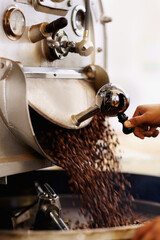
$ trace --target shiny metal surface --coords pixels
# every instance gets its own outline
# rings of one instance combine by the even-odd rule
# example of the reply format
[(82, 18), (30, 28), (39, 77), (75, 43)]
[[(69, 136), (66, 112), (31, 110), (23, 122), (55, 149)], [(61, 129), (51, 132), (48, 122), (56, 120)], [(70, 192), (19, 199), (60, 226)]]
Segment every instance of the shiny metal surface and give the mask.
[(84, 26), (85, 22), (84, 24), (85, 18), (85, 7), (82, 5), (83, 6), (79, 5), (78, 5), (73, 9), (72, 14), (72, 26), (74, 31), (77, 35), (82, 37), (84, 32)]
[[(90, 15), (91, 9), (90, 4), (90, 0), (85, 0), (85, 14), (81, 9), (82, 14), (80, 15), (78, 10), (78, 12), (76, 16), (75, 15), (76, 26), (83, 28), (84, 26), (84, 29), (82, 29), (83, 33), (83, 40), (76, 42), (72, 40), (70, 42), (68, 36), (66, 32), (67, 31), (60, 29), (66, 26), (68, 22), (65, 18), (61, 19), (58, 24), (61, 25), (60, 23), (65, 22), (64, 26), (62, 24), (57, 31), (50, 31), (51, 34), (48, 38), (46, 35), (46, 41), (43, 42), (47, 44), (43, 46), (44, 52), (44, 53), (47, 59), (51, 61), (53, 61), (57, 59), (61, 59), (67, 56), (69, 52), (73, 53), (77, 53), (81, 56), (87, 56), (91, 55), (94, 49), (93, 43), (90, 38), (90, 29), (91, 13)], [(77, 34), (75, 30), (77, 29), (73, 25), (73, 16), (75, 11), (75, 7), (73, 11), (72, 14), (72, 26), (75, 33)], [(41, 26), (41, 32), (43, 36), (44, 35)], [(77, 9), (79, 7), (77, 6), (76, 6)]]
[(23, 13), (20, 9), (15, 6), (10, 6), (5, 12), (3, 18), (3, 27), (6, 34), (11, 40), (18, 40), (23, 34), (25, 30), (26, 24), (25, 18)]
[(114, 117), (112, 116), (117, 116), (118, 113), (124, 112), (128, 108), (130, 100), (128, 94), (120, 87), (115, 84), (110, 83), (101, 87), (97, 93), (97, 100), (96, 98), (97, 105), (99, 105), (101, 109), (102, 113), (103, 113), (107, 116)]
[[(4, 83), (3, 96), (0, 96), (3, 98), (3, 102), (1, 102), (1, 116), (3, 119), (6, 125), (10, 130), (13, 134), (19, 138), (24, 139), (25, 142), (32, 145), (38, 152), (42, 153), (35, 143), (34, 134), (33, 130), (30, 123), (29, 117), (27, 100), (26, 95), (26, 86), (25, 77), (22, 70), (20, 66), (14, 62), (9, 60), (6, 60), (7, 62), (10, 61), (10, 71), (5, 79), (3, 79)], [(2, 62), (5, 62), (5, 59), (2, 59)]]
[[(30, 27), (44, 22), (51, 23), (61, 16), (65, 16), (69, 24), (65, 28), (68, 38), (77, 43), (81, 42), (82, 36), (77, 35), (72, 26), (72, 14), (76, 6), (81, 6), (85, 8), (85, 1), (81, 0), (71, 1), (54, 1), (48, 0), (43, 2), (38, 0), (0, 0), (0, 59), (0, 133), (0, 177), (44, 167), (49, 165), (48, 158), (38, 144), (30, 120), (28, 109), (29, 105), (33, 107), (39, 112), (39, 111), (50, 120), (57, 124), (67, 127), (72, 124), (70, 116), (74, 113), (77, 113), (91, 106), (95, 103), (95, 90), (93, 86), (93, 79), (90, 79), (83, 70), (87, 66), (91, 64), (99, 66), (106, 69), (106, 31), (104, 25), (100, 22), (100, 18), (103, 14), (103, 7), (100, 1), (91, 0), (90, 9), (91, 16), (90, 29), (90, 39), (94, 46), (94, 50), (89, 56), (84, 57), (74, 53), (69, 53), (63, 60), (49, 61), (45, 58), (43, 46), (43, 40), (32, 44), (29, 38), (29, 31)], [(14, 41), (9, 38), (6, 34), (3, 27), (3, 18), (5, 11), (11, 7), (21, 10), (25, 18), (26, 24), (23, 35)], [(41, 99), (45, 103), (41, 110), (35, 101), (39, 103)], [(50, 96), (55, 95), (52, 103), (50, 100)], [(82, 125), (86, 127), (90, 120)], [(49, 101), (51, 108), (46, 105)], [(67, 122), (62, 123), (66, 117)], [(54, 114), (52, 116), (48, 115), (50, 113)], [(73, 124), (71, 128), (76, 128)], [(96, 49), (102, 49), (100, 52)]]
[(94, 80), (89, 80), (86, 74), (86, 70), (85, 72), (83, 68), (76, 69), (72, 69), (66, 68), (67, 69), (59, 68), (42, 68), (37, 68), (27, 67), (23, 68), (26, 78), (40, 78), (61, 79), (73, 79), (78, 80), (76, 79), (94, 82)]
[[(24, 144), (25, 143), (30, 146), (34, 149), (39, 153), (44, 156), (45, 154), (39, 145), (36, 139), (31, 123), (29, 115), (28, 104), (26, 94), (26, 82), (24, 74), (19, 64), (16, 63), (10, 60), (2, 58), (0, 58), (0, 65), (2, 66), (3, 64), (10, 67), (8, 72), (8, 68), (6, 68), (6, 73), (3, 74), (3, 79), (1, 82), (0, 91), (1, 91), (0, 108), (0, 113), (3, 120), (5, 124), (12, 134), (17, 137), (18, 140), (22, 140)], [(5, 79), (4, 77), (5, 75), (6, 77)]]
[(47, 38), (47, 40), (45, 42), (49, 48), (49, 55), (47, 50), (47, 55), (45, 52), (46, 57), (48, 60), (52, 59), (54, 60), (59, 59), (63, 60), (62, 59), (68, 55), (69, 51), (68, 45), (67, 47), (63, 46), (63, 43), (69, 41), (67, 33), (63, 30), (60, 29), (60, 30), (53, 35), (51, 39), (51, 37)]
[(47, 0), (43, 1), (39, 0), (32, 0), (32, 5), (34, 6), (35, 10), (46, 13), (53, 14), (62, 15), (62, 16), (67, 14), (67, 12), (70, 8), (67, 3), (68, 3), (68, 0), (60, 1), (61, 2), (57, 1)]
[(71, 117), (75, 125), (79, 126), (81, 122), (86, 121), (84, 120), (88, 119), (97, 114), (100, 112), (106, 116), (110, 117), (114, 117), (119, 115), (117, 114), (123, 113), (128, 108), (129, 104), (129, 98), (127, 94), (121, 89), (115, 85), (110, 83), (103, 85), (98, 91), (96, 95), (96, 104), (93, 106), (76, 115), (72, 115)]
[[(0, 123), (0, 133), (1, 131), (0, 140), (0, 177), (4, 177), (11, 174), (15, 174), (19, 172), (30, 171), (36, 168), (40, 168), (44, 167), (49, 166), (49, 162), (43, 158), (43, 157), (27, 147), (19, 140), (15, 137), (9, 129), (9, 127), (12, 128), (12, 124), (7, 125), (10, 120), (12, 121), (8, 115), (8, 104), (7, 106), (8, 101), (6, 91), (6, 81), (9, 77), (13, 67), (12, 61), (0, 57), (0, 116), (1, 114)], [(12, 96), (17, 93), (15, 91), (14, 94), (11, 94), (9, 98), (12, 103), (13, 100)], [(16, 115), (16, 119), (17, 125), (20, 120)], [(21, 100), (18, 104), (21, 110)], [(12, 88), (10, 84), (11, 89), (9, 90), (12, 92), (15, 86)], [(23, 87), (25, 88), (25, 83), (22, 82)], [(10, 111), (14, 114), (17, 112)], [(23, 108), (22, 112), (26, 110)], [(20, 86), (16, 89), (18, 90)], [(23, 93), (18, 94), (24, 94)], [(23, 98), (24, 99), (25, 95)], [(19, 130), (19, 125), (18, 128)]]
[[(42, 55), (41, 42), (34, 44), (28, 39), (28, 31), (31, 26), (43, 22), (48, 22), (48, 24), (59, 17), (56, 15), (46, 14), (36, 11), (32, 5), (19, 3), (20, 0), (16, 2), (12, 0), (1, 0), (0, 5), (0, 14), (1, 20), (0, 24), (1, 28), (0, 33), (0, 39), (1, 37), (0, 46), (1, 55), (0, 57), (4, 57), (10, 59), (21, 62), (25, 67), (52, 67), (71, 68), (75, 68), (84, 67), (90, 64), (96, 64), (106, 69), (106, 55), (105, 51), (106, 43), (107, 38), (105, 37), (106, 31), (103, 24), (99, 20), (103, 13), (103, 9), (100, 1), (96, 2), (91, 0), (91, 39), (94, 45), (95, 49), (94, 53), (90, 56), (85, 58), (79, 56), (75, 54), (70, 54), (62, 61), (49, 62), (44, 59)], [(12, 41), (7, 38), (3, 30), (3, 25), (2, 27), (3, 19), (3, 15), (5, 11), (10, 5), (14, 5), (18, 7), (23, 13), (26, 19), (26, 28), (24, 33), (22, 37), (17, 41)], [(68, 36), (72, 41), (78, 42), (83, 38), (78, 36), (74, 32), (70, 21), (71, 21), (72, 12), (75, 6), (79, 5), (84, 6), (84, 1), (78, 0), (73, 2), (72, 6), (66, 17), (70, 24), (66, 27), (66, 31)], [(97, 52), (98, 46), (104, 50), (101, 52)], [(94, 11), (96, 7), (96, 12)]]
[(43, 225), (47, 225), (44, 222), (47, 222), (48, 218), (49, 220), (48, 225), (49, 225), (47, 229), (52, 229), (65, 231), (69, 231), (69, 228), (62, 218), (62, 211), (60, 202), (59, 197), (54, 191), (51, 186), (47, 183), (44, 184), (45, 190), (40, 193), (39, 197), (37, 213), (36, 215), (34, 227), (35, 230), (42, 230), (46, 227)]

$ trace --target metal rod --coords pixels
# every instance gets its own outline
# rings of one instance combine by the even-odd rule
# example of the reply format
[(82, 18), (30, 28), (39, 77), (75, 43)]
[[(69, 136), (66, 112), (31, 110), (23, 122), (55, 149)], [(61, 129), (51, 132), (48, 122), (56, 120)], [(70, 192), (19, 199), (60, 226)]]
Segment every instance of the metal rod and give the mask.
[(100, 110), (99, 106), (95, 104), (94, 106), (87, 109), (88, 110), (83, 111), (80, 113), (76, 115), (72, 115), (71, 118), (73, 122), (76, 126), (79, 126), (81, 122), (85, 121), (86, 120), (100, 112)]
[(85, 31), (89, 31), (90, 21), (90, 0), (85, 0), (85, 6), (86, 10), (85, 17)]

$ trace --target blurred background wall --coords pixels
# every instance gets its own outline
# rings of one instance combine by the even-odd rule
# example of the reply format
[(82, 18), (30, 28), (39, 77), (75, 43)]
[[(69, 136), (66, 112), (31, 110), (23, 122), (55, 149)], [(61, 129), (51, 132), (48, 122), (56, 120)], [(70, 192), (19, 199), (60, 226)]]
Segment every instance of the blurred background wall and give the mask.
[[(130, 104), (129, 108), (126, 112), (130, 118), (138, 105), (143, 104), (160, 103), (160, 0), (103, 0), (103, 4), (105, 5), (105, 15), (110, 16), (113, 20), (112, 22), (107, 24), (107, 45), (108, 51), (107, 62), (107, 70), (110, 78), (110, 82), (116, 83), (123, 87), (128, 93), (130, 97)], [(122, 127), (117, 118), (110, 118), (110, 121), (118, 134), (120, 142), (120, 147), (122, 151), (122, 170), (128, 172), (147, 174), (154, 174), (160, 177), (160, 135), (156, 138), (146, 138), (142, 140), (136, 137), (132, 134), (128, 135), (123, 134), (121, 130)]]
[(117, 83), (127, 91), (130, 97), (130, 106), (126, 113), (131, 117), (137, 105), (151, 103), (160, 103), (160, 0), (103, 0), (103, 4), (105, 5), (105, 14), (113, 19), (113, 21), (107, 25), (108, 51), (108, 63), (107, 65), (110, 82)]

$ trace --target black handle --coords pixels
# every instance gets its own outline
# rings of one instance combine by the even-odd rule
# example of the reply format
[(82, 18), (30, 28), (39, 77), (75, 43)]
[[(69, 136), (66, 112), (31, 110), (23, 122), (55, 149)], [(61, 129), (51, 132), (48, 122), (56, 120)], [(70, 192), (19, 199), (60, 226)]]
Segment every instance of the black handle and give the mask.
[(122, 122), (123, 127), (122, 130), (124, 134), (129, 134), (134, 132), (134, 128), (127, 128), (124, 126), (124, 122), (129, 119), (128, 118), (124, 113), (120, 113), (116, 116), (118, 116), (118, 119), (121, 124)]
[(56, 20), (52, 22), (47, 25), (46, 26), (46, 32), (49, 33), (54, 33), (63, 28), (67, 26), (68, 22), (66, 18), (62, 17), (60, 18), (59, 18)]

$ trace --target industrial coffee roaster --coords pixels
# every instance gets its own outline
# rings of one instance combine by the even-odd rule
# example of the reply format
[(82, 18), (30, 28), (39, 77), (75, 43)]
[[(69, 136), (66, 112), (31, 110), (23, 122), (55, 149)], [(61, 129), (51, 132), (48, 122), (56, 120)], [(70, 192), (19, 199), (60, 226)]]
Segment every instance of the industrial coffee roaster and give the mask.
[[(1, 114), (0, 130), (1, 134), (0, 139), (0, 177), (4, 177), (8, 175), (44, 167), (51, 163), (46, 160), (48, 158), (41, 148), (36, 138), (33, 127), (30, 120), (29, 107), (30, 107), (49, 120), (59, 125), (69, 128), (78, 128), (72, 121), (71, 116), (79, 113), (91, 107), (95, 102), (96, 89), (92, 86), (95, 78), (105, 78), (106, 84), (109, 81), (104, 69), (106, 68), (106, 24), (112, 20), (104, 15), (102, 1), (67, 1), (63, 0), (59, 1), (47, 0), (42, 1), (38, 0), (34, 1), (28, 0), (3, 0), (0, 4), (1, 27), (0, 30), (0, 88), (0, 116)], [(91, 120), (88, 120), (80, 126), (83, 127)]]
[[(107, 58), (107, 43), (106, 24), (111, 22), (111, 18), (105, 15), (103, 2), (98, 0), (0, 0), (0, 7), (0, 184), (1, 191), (0, 202), (0, 226), (2, 239), (32, 239), (54, 239), (62, 239), (71, 238), (86, 239), (91, 237), (96, 239), (101, 233), (101, 239), (111, 239), (128, 239), (133, 235), (135, 227), (110, 230), (99, 230), (83, 232), (70, 232), (66, 224), (60, 216), (61, 205), (67, 211), (62, 214), (66, 214), (71, 204), (68, 197), (62, 198), (60, 203), (57, 193), (67, 193), (66, 177), (63, 171), (47, 170), (40, 170), (57, 163), (44, 152), (38, 141), (31, 120), (30, 109), (32, 109), (47, 120), (65, 128), (78, 129), (85, 126), (92, 120), (92, 116), (102, 110), (109, 116), (117, 116), (121, 123), (126, 119), (124, 112), (129, 104), (129, 97), (120, 88), (110, 83), (106, 72)], [(39, 204), (45, 207), (51, 202), (56, 204), (51, 204), (55, 211), (48, 211), (51, 216), (50, 223), (44, 224), (50, 227), (37, 227), (38, 231), (28, 231), (33, 222), (42, 225), (43, 217), (36, 207), (37, 196), (25, 193), (33, 180), (38, 194), (41, 198)], [(152, 206), (157, 215), (159, 206)], [(55, 229), (68, 230), (55, 232)], [(42, 180), (44, 189), (39, 184)], [(14, 233), (13, 229), (20, 231)], [(73, 211), (73, 217), (77, 214)], [(44, 231), (48, 229), (53, 231)], [(129, 133), (134, 130), (130, 129)]]

